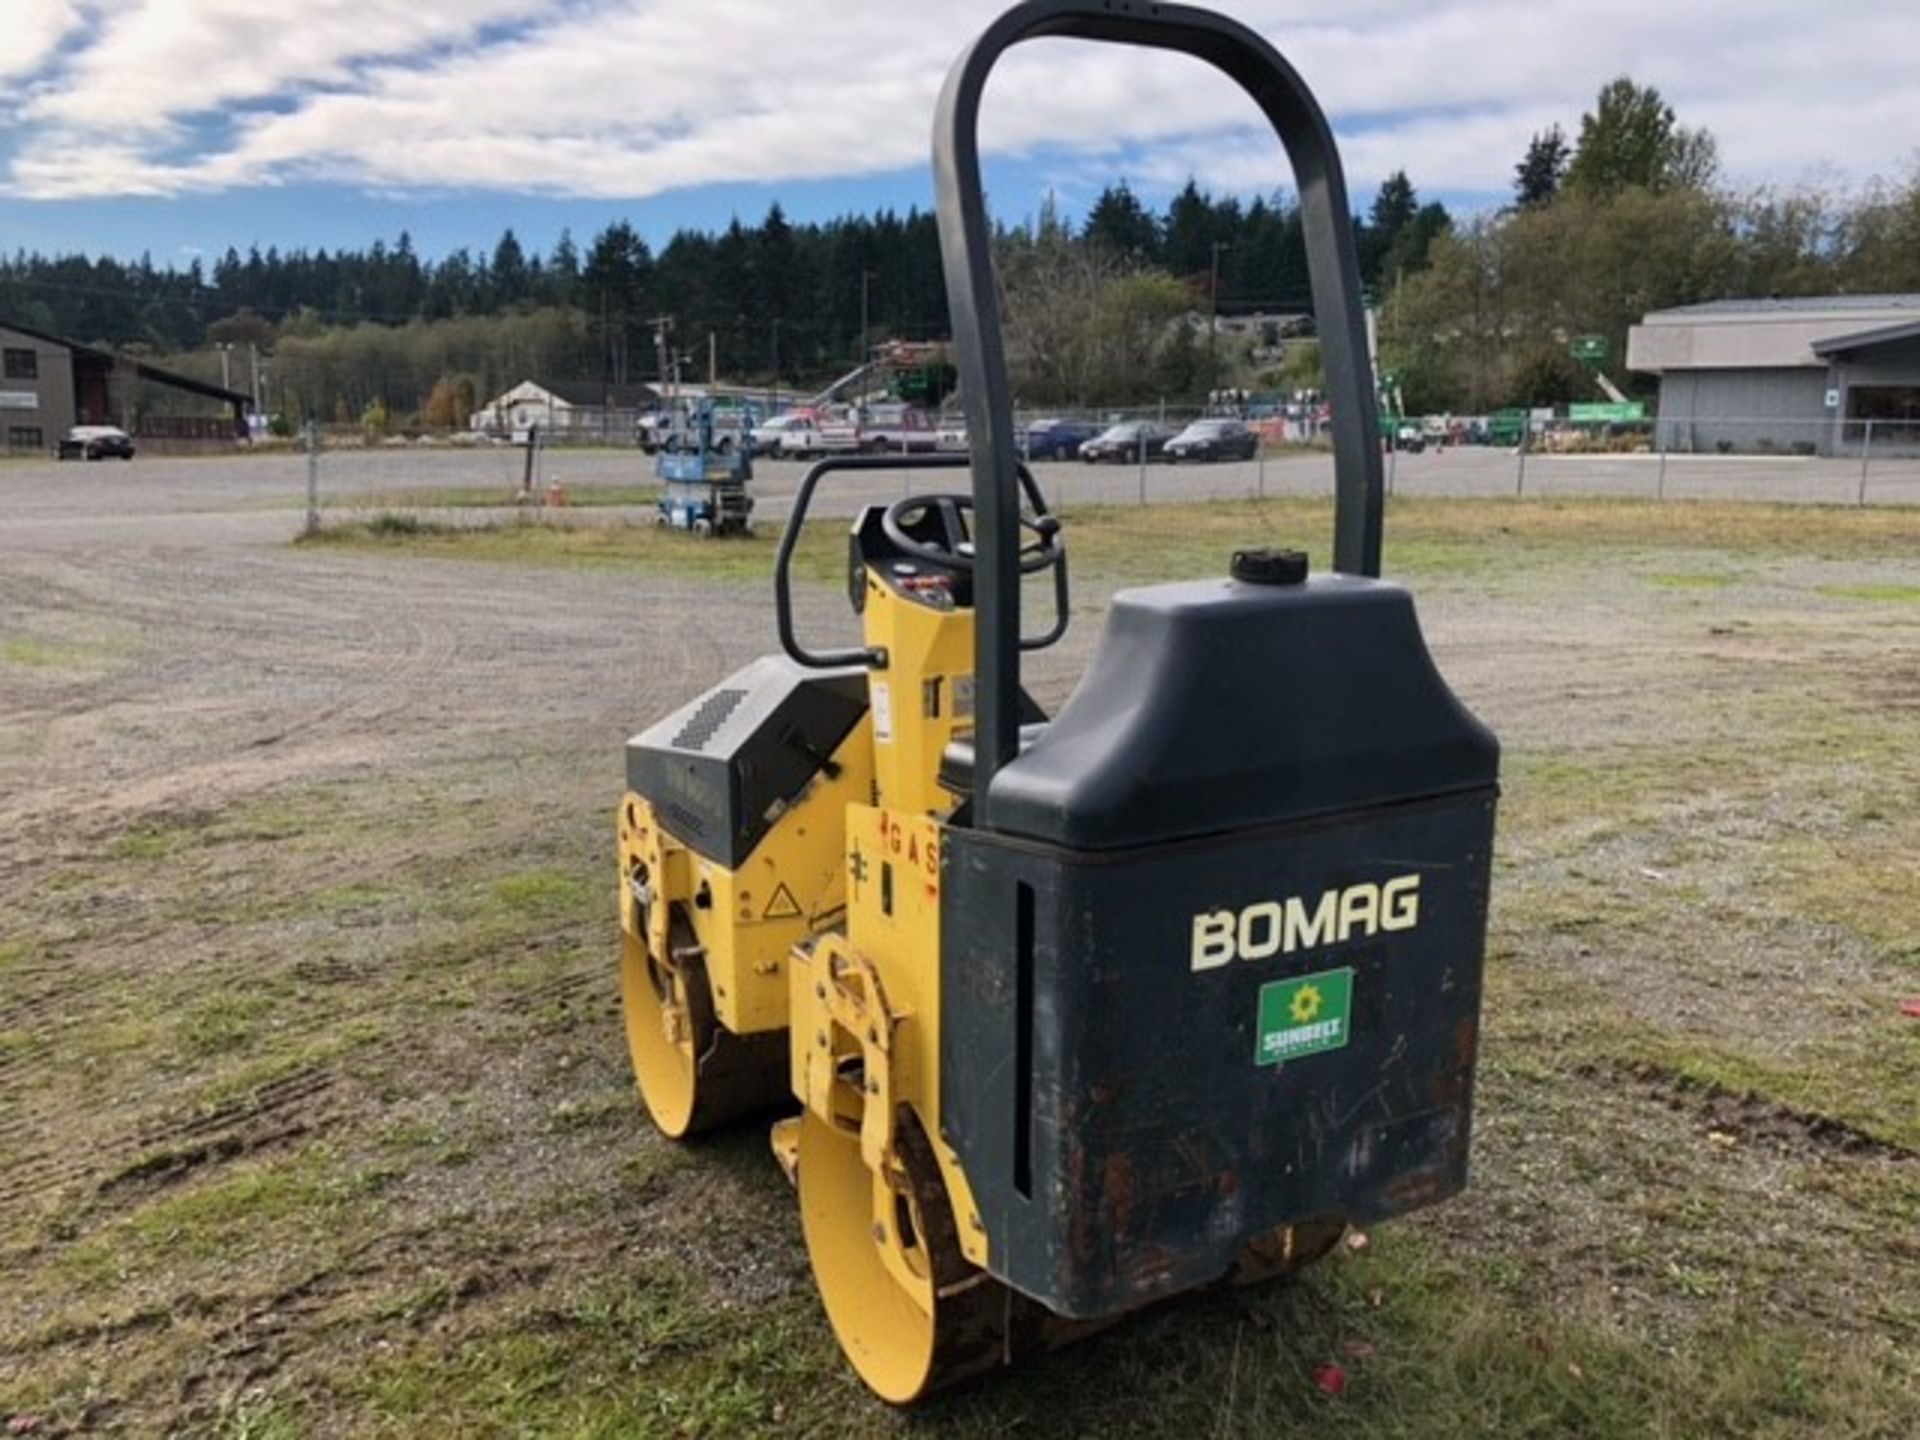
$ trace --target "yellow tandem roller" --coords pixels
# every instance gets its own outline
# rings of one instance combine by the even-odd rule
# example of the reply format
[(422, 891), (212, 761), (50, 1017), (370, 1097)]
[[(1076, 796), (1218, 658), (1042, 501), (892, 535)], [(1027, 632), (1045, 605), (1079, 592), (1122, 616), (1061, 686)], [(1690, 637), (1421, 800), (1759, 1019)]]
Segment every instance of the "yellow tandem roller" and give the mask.
[[(1448, 1198), (1466, 1182), (1498, 763), (1498, 742), (1452, 695), (1430, 659), (1407, 591), (1379, 579), (1382, 500), (1376, 417), (1344, 181), (1327, 122), (1299, 77), (1263, 39), (1226, 18), (1182, 6), (1032, 0), (1006, 13), (955, 63), (939, 102), (934, 141), (940, 239), (971, 452), (912, 460), (829, 459), (803, 479), (775, 564), (779, 653), (756, 661), (631, 739), (618, 826), (622, 993), (633, 1065), (649, 1115), (674, 1140), (754, 1115), (773, 1117), (773, 1151), (798, 1191), (801, 1229), (827, 1316), (851, 1364), (877, 1395), (899, 1404), (1191, 1291), (1285, 1275), (1328, 1251), (1344, 1231)], [(1119, 592), (1084, 675), (1057, 716), (1045, 717), (1021, 688), (1021, 656), (1062, 638), (1069, 613), (1065, 535), (1016, 450), (975, 137), (981, 88), (1007, 47), (1042, 34), (1143, 45), (1197, 55), (1243, 85), (1270, 120), (1294, 163), (1337, 443), (1335, 532), (1327, 574), (1300, 551), (1248, 544), (1206, 578)], [(819, 487), (852, 471), (925, 472), (928, 488), (860, 512), (848, 531), (848, 598), (862, 625), (857, 648), (817, 652), (795, 635), (789, 563)], [(1022, 579), (1051, 590), (1051, 615), (1037, 634), (1022, 628)], [(931, 488), (943, 470), (967, 470), (966, 489)]]

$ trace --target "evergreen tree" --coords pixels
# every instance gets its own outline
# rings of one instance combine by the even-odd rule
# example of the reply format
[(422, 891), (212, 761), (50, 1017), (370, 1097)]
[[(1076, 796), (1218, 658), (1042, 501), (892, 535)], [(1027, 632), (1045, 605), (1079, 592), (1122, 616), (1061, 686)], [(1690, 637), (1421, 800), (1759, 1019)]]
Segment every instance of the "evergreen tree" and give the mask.
[(1191, 177), (1170, 203), (1164, 226), (1163, 259), (1167, 269), (1177, 277), (1206, 277), (1213, 263), (1213, 244), (1217, 239), (1230, 244), (1232, 237), (1217, 234), (1213, 204)]
[(1159, 228), (1153, 215), (1144, 207), (1125, 182), (1103, 189), (1089, 212), (1081, 235), (1088, 243), (1103, 248), (1121, 260), (1137, 264), (1150, 264), (1156, 259), (1159, 249)]
[(1413, 223), (1419, 211), (1417, 195), (1404, 170), (1388, 175), (1374, 198), (1367, 217), (1357, 228), (1356, 247), (1363, 286), (1376, 291), (1393, 281), (1393, 274), (1387, 267), (1387, 261), (1403, 231)]
[(569, 229), (563, 228), (545, 269), (544, 295), (548, 303), (567, 307), (574, 303), (580, 275), (580, 267), (578, 253)]
[(1556, 123), (1545, 131), (1536, 133), (1531, 139), (1524, 157), (1515, 167), (1515, 204), (1520, 208), (1528, 208), (1549, 203), (1559, 191), (1565, 177), (1570, 151), (1563, 129)]
[(613, 221), (592, 241), (581, 275), (581, 295), (588, 323), (597, 338), (603, 363), (599, 377), (621, 385), (634, 376), (635, 336), (644, 333), (646, 314), (645, 295), (652, 268), (651, 251), (627, 221)]
[(512, 229), (508, 228), (502, 234), (494, 249), (490, 271), (493, 308), (498, 309), (519, 305), (527, 299), (531, 289), (530, 273), (525, 254)]

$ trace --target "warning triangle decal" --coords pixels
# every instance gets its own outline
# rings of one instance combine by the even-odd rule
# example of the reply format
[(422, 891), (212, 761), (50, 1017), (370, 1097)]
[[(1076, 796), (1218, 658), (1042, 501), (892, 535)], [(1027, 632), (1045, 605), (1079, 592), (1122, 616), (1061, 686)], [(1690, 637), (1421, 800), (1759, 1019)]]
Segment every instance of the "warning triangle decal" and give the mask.
[(763, 912), (762, 920), (770, 920), (800, 917), (802, 911), (788, 887), (783, 883), (779, 883)]

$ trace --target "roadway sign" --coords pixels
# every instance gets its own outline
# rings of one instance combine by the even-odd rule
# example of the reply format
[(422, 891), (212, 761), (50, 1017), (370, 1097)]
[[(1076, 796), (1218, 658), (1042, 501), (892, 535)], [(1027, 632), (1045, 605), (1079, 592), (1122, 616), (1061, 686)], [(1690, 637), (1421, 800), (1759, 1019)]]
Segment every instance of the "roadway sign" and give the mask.
[(1568, 420), (1573, 423), (1632, 423), (1645, 421), (1645, 405), (1640, 402), (1617, 403), (1607, 402), (1576, 402), (1569, 405)]

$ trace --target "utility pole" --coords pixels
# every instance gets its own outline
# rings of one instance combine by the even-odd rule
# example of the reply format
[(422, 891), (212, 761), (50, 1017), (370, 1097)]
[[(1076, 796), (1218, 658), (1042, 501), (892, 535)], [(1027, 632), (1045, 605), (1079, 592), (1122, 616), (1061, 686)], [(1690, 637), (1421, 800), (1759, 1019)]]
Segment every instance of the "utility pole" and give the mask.
[(672, 317), (664, 315), (653, 317), (651, 322), (654, 329), (657, 375), (663, 390), (668, 382), (668, 334), (672, 325)]
[(222, 388), (231, 391), (230, 360), (230, 354), (232, 347), (231, 342), (216, 342), (216, 347), (220, 353), (221, 360)]
[(868, 357), (869, 303), (869, 284), (875, 273), (864, 268), (861, 273), (861, 298), (859, 343), (856, 364), (864, 364)]
[(257, 342), (249, 342), (251, 366), (251, 388), (253, 412), (257, 415), (261, 412), (261, 371), (258, 347)]
[(668, 336), (673, 322), (671, 315), (660, 315), (653, 318), (657, 373), (663, 408), (669, 419), (669, 425), (677, 428), (677, 419), (673, 399), (673, 373), (670, 368)]
[(1232, 249), (1231, 243), (1215, 240), (1211, 245), (1209, 303), (1209, 383), (1217, 381), (1217, 315), (1219, 260), (1221, 252)]
[(780, 378), (780, 341), (782, 321), (781, 317), (774, 317), (772, 321), (771, 342), (771, 375), (768, 402), (768, 412), (770, 416), (778, 401)]
[(709, 365), (708, 384), (710, 389), (717, 384), (717, 341), (716, 332), (709, 330)]

